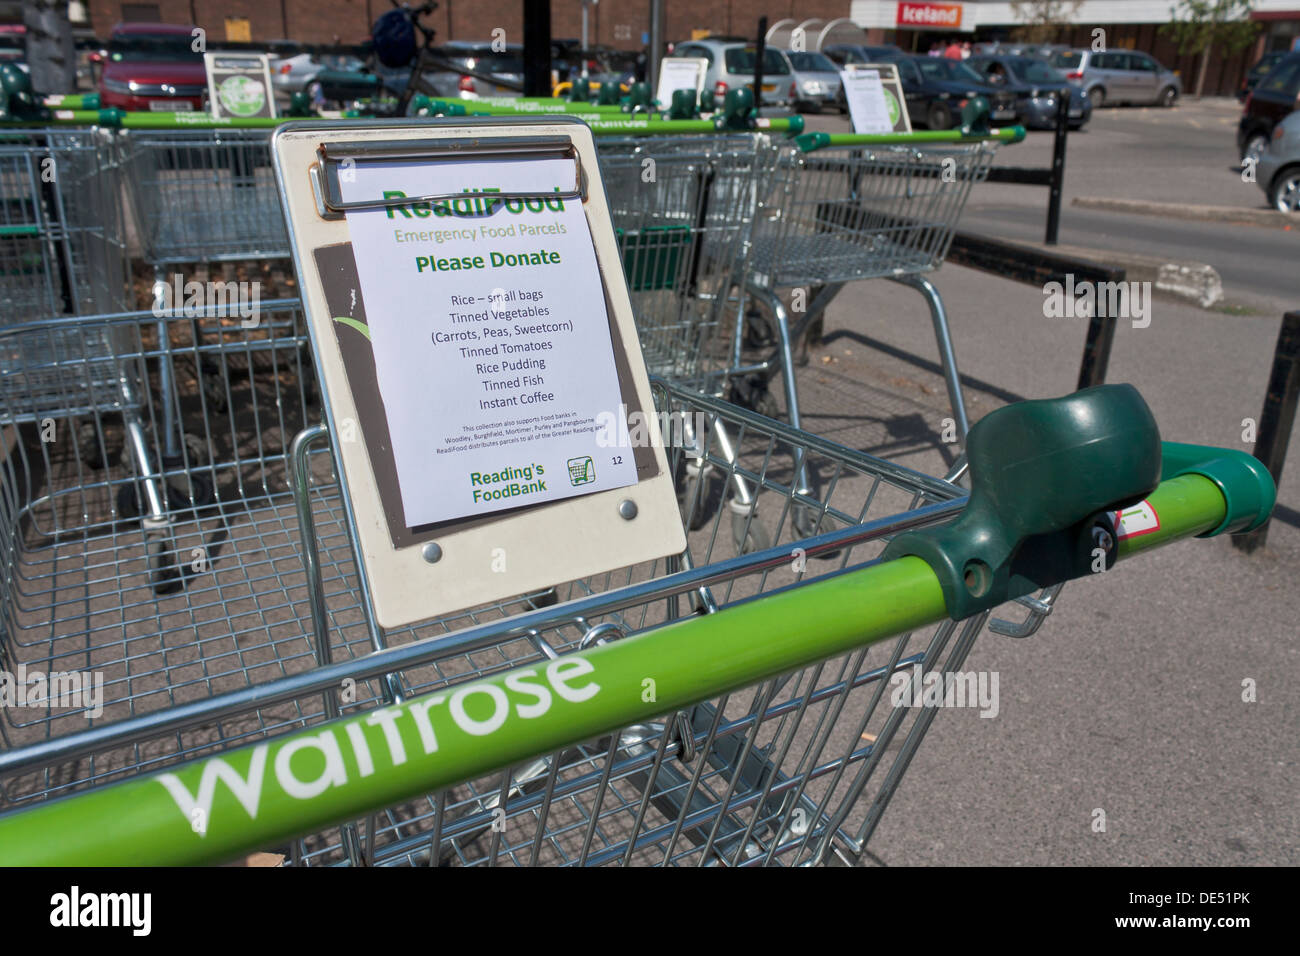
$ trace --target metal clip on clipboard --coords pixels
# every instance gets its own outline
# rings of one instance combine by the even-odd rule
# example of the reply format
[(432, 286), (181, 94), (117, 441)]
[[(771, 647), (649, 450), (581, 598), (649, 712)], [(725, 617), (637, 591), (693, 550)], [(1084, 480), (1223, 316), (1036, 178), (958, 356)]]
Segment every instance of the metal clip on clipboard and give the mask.
[(391, 206), (465, 199), (465, 193), (431, 194), (390, 199), (382, 198), (343, 201), (338, 172), (360, 162), (393, 162), (406, 160), (517, 159), (568, 159), (574, 161), (575, 186), (566, 192), (503, 192), (490, 194), (493, 200), (566, 199), (587, 200), (587, 182), (577, 149), (568, 137), (497, 137), (489, 140), (469, 139), (410, 140), (394, 143), (357, 142), (323, 143), (317, 149), (317, 162), (310, 167), (309, 173), (319, 215), (326, 220), (339, 220), (350, 210), (384, 208)]

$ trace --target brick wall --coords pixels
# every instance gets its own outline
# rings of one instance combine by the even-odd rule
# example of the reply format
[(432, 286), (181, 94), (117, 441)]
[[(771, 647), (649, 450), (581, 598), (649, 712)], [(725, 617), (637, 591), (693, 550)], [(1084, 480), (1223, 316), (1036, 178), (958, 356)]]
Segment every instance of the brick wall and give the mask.
[[(216, 39), (225, 39), (225, 17), (248, 17), (254, 42), (288, 38), (306, 43), (357, 42), (367, 34), (369, 22), (389, 7), (388, 0), (155, 0), (162, 22), (185, 24), (195, 22)], [(689, 39), (693, 30), (708, 30), (717, 34), (756, 35), (758, 17), (767, 15), (771, 24), (784, 17), (831, 19), (848, 14), (849, 0), (711, 0), (665, 0), (665, 38), (670, 41)], [(508, 42), (522, 42), (522, 3), (518, 0), (442, 0), (430, 20), (441, 40), (488, 40), (494, 27), (504, 28)], [(642, 33), (649, 30), (649, 0), (604, 0), (589, 9), (589, 35), (591, 42), (627, 49), (640, 49)], [(552, 0), (552, 36), (559, 38), (581, 37), (581, 6), (579, 0)], [(106, 37), (113, 24), (122, 19), (123, 3), (118, 0), (89, 0), (91, 23), (98, 37)]]

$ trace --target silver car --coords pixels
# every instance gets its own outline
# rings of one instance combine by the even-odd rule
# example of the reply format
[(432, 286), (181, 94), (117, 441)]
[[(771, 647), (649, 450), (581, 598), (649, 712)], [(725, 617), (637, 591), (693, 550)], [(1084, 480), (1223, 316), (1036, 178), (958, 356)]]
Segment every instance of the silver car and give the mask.
[(1256, 167), (1256, 182), (1265, 193), (1270, 206), (1280, 211), (1294, 214), (1300, 212), (1300, 112), (1293, 112), (1275, 126), (1268, 146), (1259, 157)]
[(1158, 61), (1145, 53), (1123, 50), (1096, 52), (1086, 49), (1071, 49), (1057, 52), (1050, 57), (1051, 65), (1066, 74), (1067, 79), (1086, 93), (1095, 108), (1111, 103), (1154, 104), (1172, 108), (1183, 91), (1180, 77), (1163, 67)]
[[(708, 63), (704, 88), (712, 90), (720, 102), (728, 91), (753, 84), (757, 53), (754, 45), (743, 42), (709, 39), (677, 43), (671, 55), (675, 57), (703, 58)], [(766, 47), (763, 61), (762, 106), (785, 107), (796, 97), (792, 71), (786, 58), (774, 47)]]
[(782, 51), (791, 67), (795, 89), (794, 105), (797, 110), (819, 111), (828, 106), (844, 111), (841, 99), (841, 78), (838, 69), (830, 59), (820, 52)]

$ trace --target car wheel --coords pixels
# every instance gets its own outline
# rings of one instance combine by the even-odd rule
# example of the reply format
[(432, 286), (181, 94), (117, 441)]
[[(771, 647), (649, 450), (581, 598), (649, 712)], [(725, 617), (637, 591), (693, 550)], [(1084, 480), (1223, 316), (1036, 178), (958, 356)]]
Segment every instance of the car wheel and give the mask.
[(1178, 94), (1176, 89), (1172, 87), (1165, 87), (1162, 91), (1158, 100), (1159, 104), (1166, 108), (1172, 108), (1176, 103), (1178, 98)]
[(1285, 170), (1274, 179), (1269, 191), (1269, 201), (1271, 206), (1278, 211), (1294, 214), (1300, 211), (1300, 167), (1292, 167)]
[(1252, 164), (1256, 164), (1268, 146), (1268, 138), (1263, 132), (1254, 132), (1248, 138), (1244, 147), (1241, 162), (1242, 167)]
[(1102, 87), (1098, 86), (1089, 91), (1088, 95), (1093, 105), (1094, 109), (1104, 106), (1106, 102), (1106, 90)]
[(931, 104), (927, 111), (927, 127), (931, 130), (947, 130), (953, 125), (952, 111), (944, 104), (936, 102)]

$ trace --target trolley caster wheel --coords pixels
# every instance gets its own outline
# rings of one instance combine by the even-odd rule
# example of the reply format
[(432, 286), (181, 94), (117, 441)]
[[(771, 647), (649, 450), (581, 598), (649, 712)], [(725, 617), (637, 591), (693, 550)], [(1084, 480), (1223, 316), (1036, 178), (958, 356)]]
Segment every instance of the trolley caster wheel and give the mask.
[(755, 375), (739, 379), (733, 385), (732, 399), (734, 403), (773, 420), (779, 420), (781, 416), (780, 406), (775, 396), (768, 387), (767, 381), (760, 376)]
[(94, 470), (101, 470), (108, 466), (111, 457), (108, 453), (105, 445), (100, 442), (99, 431), (94, 421), (81, 421), (77, 423), (76, 438), (76, 445), (79, 455), (79, 460), (88, 467)]
[(752, 512), (747, 508), (736, 509), (733, 505), (732, 520), (732, 535), (738, 554), (743, 555), (766, 550), (772, 546), (770, 535), (759, 522), (756, 512)]
[(746, 347), (754, 349), (767, 349), (772, 347), (776, 344), (777, 338), (776, 331), (771, 318), (768, 314), (757, 309), (751, 309), (745, 312), (745, 320), (744, 343)]
[(711, 464), (684, 459), (682, 470), (683, 476), (676, 484), (682, 491), (683, 520), (688, 530), (695, 531), (707, 525), (722, 504), (727, 482), (725, 476)]
[(147, 565), (150, 584), (157, 595), (173, 594), (183, 589), (184, 581), (182, 571), (168, 547), (164, 536), (150, 534), (146, 542)]
[[(163, 502), (164, 510), (169, 512), (192, 508), (198, 509), (212, 505), (215, 501), (212, 483), (206, 476), (196, 474), (188, 476), (189, 490), (183, 489), (170, 483), (166, 484), (163, 491)], [(137, 482), (121, 486), (117, 495), (118, 518), (130, 520), (141, 517), (147, 512), (147, 498)]]

